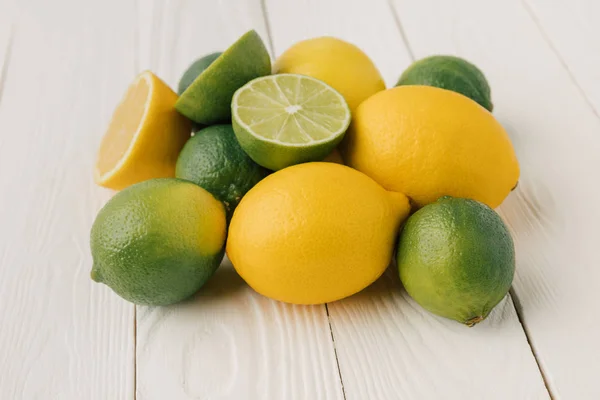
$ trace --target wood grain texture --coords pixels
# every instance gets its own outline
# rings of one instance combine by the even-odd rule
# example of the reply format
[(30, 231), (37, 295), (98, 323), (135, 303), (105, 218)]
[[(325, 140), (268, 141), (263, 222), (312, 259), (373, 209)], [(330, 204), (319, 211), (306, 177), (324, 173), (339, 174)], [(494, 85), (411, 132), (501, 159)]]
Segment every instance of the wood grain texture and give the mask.
[(581, 94), (568, 72), (549, 45), (526, 9), (520, 1), (488, 2), (465, 0), (450, 3), (428, 0), (417, 3), (407, 0), (395, 0), (397, 14), (404, 27), (408, 40), (418, 58), (437, 53), (457, 54), (474, 62), (482, 68), (490, 80), (495, 108), (494, 113), (510, 134), (517, 151), (522, 171), (519, 186), (501, 207), (501, 212), (511, 228), (516, 243), (517, 270), (514, 288), (525, 326), (554, 398), (564, 399), (600, 399), (600, 387), (597, 382), (600, 365), (600, 343), (596, 335), (600, 327), (600, 312), (597, 306), (600, 257), (597, 247), (597, 227), (600, 220), (600, 190), (595, 183), (600, 169), (600, 122)]
[[(226, 261), (196, 297), (182, 304), (165, 308), (137, 308), (137, 398), (141, 400), (162, 399), (305, 399), (342, 400), (342, 393), (328, 321), (324, 306), (307, 307), (287, 305), (264, 298), (249, 288)], [(249, 29), (256, 29), (266, 42), (268, 38), (259, 1), (215, 2), (189, 0), (176, 2), (146, 1), (139, 9), (138, 31), (140, 69), (151, 69), (173, 87), (189, 64), (199, 57), (211, 52), (223, 50)]]
[(8, 2), (8, 0), (0, 0), (0, 102), (3, 87), (6, 75), (6, 70), (8, 66), (10, 51), (10, 44), (11, 46), (14, 30), (14, 22), (17, 20), (16, 9), (12, 2)]
[(133, 32), (128, 24), (134, 13), (133, 3), (120, 0), (89, 3), (62, 0), (53, 2), (37, 1), (19, 2), (13, 26), (9, 55), (1, 59), (8, 61), (0, 103), (0, 278), (0, 399), (133, 399), (133, 307), (119, 299), (108, 288), (93, 283), (89, 277), (91, 265), (88, 238), (94, 216), (110, 194), (95, 187), (91, 181), (95, 150), (114, 106), (133, 73)]
[(380, 71), (388, 86), (394, 85), (404, 68), (410, 64), (410, 56), (406, 51), (403, 44), (401, 35), (394, 23), (393, 17), (387, 4), (384, 0), (379, 0), (366, 2), (354, 0), (347, 1), (325, 0), (305, 0), (292, 2), (288, 1), (266, 0), (265, 5), (273, 42), (275, 54), (279, 55), (293, 44), (299, 41), (320, 36), (334, 36), (348, 41), (360, 47), (373, 61)]
[[(548, 394), (510, 298), (504, 300), (485, 322), (472, 329), (430, 314), (415, 304), (403, 290), (394, 270), (390, 270), (379, 281), (365, 291), (347, 299), (329, 305), (329, 311), (346, 398), (359, 400), (366, 399), (546, 399)], [(279, 54), (296, 41), (312, 36), (333, 35), (357, 44), (370, 56), (379, 67), (388, 85), (393, 85), (411, 60), (387, 1), (333, 1), (311, 0), (291, 3), (269, 0), (267, 6), (275, 53)]]
[(531, 17), (538, 26), (548, 44), (554, 51), (570, 74), (573, 81), (594, 110), (596, 114), (600, 116), (600, 2), (592, 0), (528, 0), (523, 2)]
[(364, 291), (343, 301), (328, 305), (341, 372), (347, 399), (499, 399), (548, 399), (549, 397), (515, 311), (511, 298), (507, 296), (482, 323), (473, 328), (430, 314), (413, 301), (402, 288), (395, 268), (390, 268), (383, 277)]
[[(598, 58), (598, 5), (590, 0), (539, 0), (492, 2), (477, 1), (343, 0), (266, 1), (269, 26), (265, 23), (260, 0), (219, 1), (179, 0), (107, 0), (91, 2), (76, 0), (0, 0), (0, 383), (0, 399), (133, 399), (137, 367), (137, 399), (374, 399), (540, 399), (549, 398), (509, 296), (484, 323), (470, 329), (425, 312), (406, 295), (392, 269), (363, 293), (329, 305), (329, 319), (324, 307), (291, 306), (266, 299), (250, 290), (226, 261), (202, 292), (191, 300), (172, 307), (137, 309), (120, 299), (105, 286), (91, 283), (88, 233), (96, 213), (113, 193), (94, 187), (91, 175), (95, 151), (115, 105), (134, 76), (143, 69), (152, 69), (173, 87), (189, 63), (205, 53), (223, 49), (252, 27), (266, 40), (271, 31), (273, 53), (279, 54), (297, 40), (323, 35), (335, 35), (359, 45), (376, 62), (389, 86), (393, 84), (414, 55), (420, 58), (433, 53), (450, 53), (466, 57), (482, 67), (491, 82), (496, 115), (513, 138), (522, 167), (521, 184), (500, 209), (516, 240), (518, 263), (514, 291), (529, 337), (555, 399), (599, 399), (600, 389), (596, 382), (600, 368), (600, 313), (596, 307), (600, 257), (596, 247), (600, 192), (595, 182), (600, 165)], [(340, 381), (329, 324), (332, 328), (344, 388)]]
[(138, 308), (137, 366), (138, 370), (138, 399), (299, 399), (343, 399), (328, 324), (323, 306), (293, 306), (270, 300), (253, 292), (235, 272), (229, 263), (225, 262), (198, 295), (185, 303), (165, 308)]

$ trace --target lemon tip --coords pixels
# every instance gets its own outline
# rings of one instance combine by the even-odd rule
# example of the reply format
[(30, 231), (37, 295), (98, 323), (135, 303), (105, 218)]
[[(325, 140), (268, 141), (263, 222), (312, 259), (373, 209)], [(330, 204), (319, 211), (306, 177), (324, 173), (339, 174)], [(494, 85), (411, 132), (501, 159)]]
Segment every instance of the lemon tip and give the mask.
[(408, 215), (410, 213), (411, 207), (408, 197), (402, 193), (392, 191), (388, 191), (393, 209), (400, 220), (404, 220)]

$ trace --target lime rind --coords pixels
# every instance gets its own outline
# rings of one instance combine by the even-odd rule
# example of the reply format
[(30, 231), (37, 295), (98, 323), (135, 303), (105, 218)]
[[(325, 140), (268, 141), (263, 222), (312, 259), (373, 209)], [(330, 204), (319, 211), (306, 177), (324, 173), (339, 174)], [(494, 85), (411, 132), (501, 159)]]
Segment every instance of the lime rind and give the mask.
[[(274, 81), (283, 77), (290, 77), (310, 82), (316, 82), (322, 86), (322, 90), (311, 94), (308, 99), (304, 99), (298, 106), (310, 106), (311, 109), (299, 109), (295, 114), (286, 113), (297, 120), (296, 115), (300, 115), (303, 120), (309, 121), (320, 129), (324, 127), (315, 123), (314, 118), (307, 114), (315, 114), (320, 113), (311, 108), (319, 108), (323, 110), (332, 110), (328, 113), (321, 112), (319, 117), (329, 126), (335, 130), (327, 130), (329, 137), (309, 141), (315, 144), (327, 142), (345, 133), (350, 123), (350, 110), (343, 96), (323, 82), (311, 77), (294, 74), (281, 74), (257, 78), (235, 92), (232, 102), (232, 115), (238, 125), (256, 138), (262, 140), (270, 141), (276, 144), (290, 144), (273, 138), (257, 135), (251, 128), (262, 121), (254, 121), (250, 124), (245, 123), (246, 116), (240, 110), (283, 109), (297, 106), (288, 102), (273, 102), (273, 97), (265, 96), (265, 92), (256, 92), (255, 85), (265, 81)], [(272, 107), (249, 105), (247, 100), (240, 100), (249, 90), (254, 94), (259, 93), (253, 98), (262, 98), (274, 106)], [(330, 97), (335, 101), (335, 105), (315, 105), (315, 99), (322, 96)], [(273, 94), (277, 88), (281, 93), (274, 96), (278, 99), (287, 99), (282, 89), (276, 87), (279, 85), (273, 85)], [(336, 127), (333, 121), (339, 122)], [(297, 97), (293, 101), (298, 102)], [(275, 113), (269, 113), (270, 117)]]
[(231, 218), (233, 212), (239, 202), (252, 187), (270, 173), (252, 161), (239, 145), (234, 132), (230, 124), (208, 126), (200, 131), (186, 143), (181, 152), (176, 165), (176, 177), (193, 182), (211, 193), (215, 198), (224, 203), (227, 213), (227, 217)]
[(184, 73), (179, 81), (177, 93), (180, 95), (184, 93), (187, 88), (191, 85), (196, 78), (222, 54), (222, 52), (215, 52), (206, 55), (198, 59), (192, 63)]
[(208, 125), (229, 120), (231, 113), (230, 104), (235, 91), (251, 80), (271, 73), (271, 62), (269, 54), (257, 31), (251, 30), (242, 36), (224, 52), (218, 57), (202, 72), (198, 76), (182, 94), (175, 104), (175, 108), (183, 115), (195, 122)]
[(343, 96), (323, 82), (311, 77), (294, 74), (279, 74), (255, 79), (236, 91), (232, 100), (232, 122), (237, 139), (244, 150), (257, 163), (274, 171), (296, 164), (313, 161), (321, 161), (340, 143), (350, 123), (351, 115), (350, 110)]
[(470, 62), (462, 58), (448, 55), (434, 55), (416, 61), (403, 72), (396, 85), (396, 86), (407, 85), (423, 85), (437, 87), (459, 93), (473, 100), (491, 112), (493, 111), (493, 104), (491, 98), (491, 90), (488, 82), (482, 71), (476, 66)]

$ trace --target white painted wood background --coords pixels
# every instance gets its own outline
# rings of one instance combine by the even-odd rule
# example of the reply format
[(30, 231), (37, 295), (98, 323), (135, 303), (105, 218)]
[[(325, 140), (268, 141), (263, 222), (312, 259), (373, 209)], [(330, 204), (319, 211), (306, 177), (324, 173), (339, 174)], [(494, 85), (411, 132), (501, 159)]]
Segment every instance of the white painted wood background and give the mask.
[[(0, 399), (140, 399), (351, 399), (600, 399), (600, 252), (598, 246), (600, 219), (600, 3), (594, 0), (368, 0), (173, 0), (0, 0)], [(112, 194), (93, 185), (92, 170), (96, 149), (114, 107), (136, 72), (150, 68), (173, 87), (188, 64), (198, 56), (222, 49), (252, 27), (260, 33), (275, 57), (296, 41), (314, 36), (333, 35), (357, 44), (375, 61), (390, 86), (413, 59), (439, 53), (460, 55), (480, 65), (491, 82), (496, 115), (513, 139), (523, 169), (519, 187), (499, 209), (516, 238), (517, 274), (511, 293), (484, 323), (470, 329), (425, 312), (406, 295), (392, 270), (361, 294), (326, 306), (291, 306), (261, 297), (248, 288), (226, 261), (199, 296), (182, 304), (164, 308), (134, 307), (88, 278), (91, 261), (87, 236), (96, 213)]]

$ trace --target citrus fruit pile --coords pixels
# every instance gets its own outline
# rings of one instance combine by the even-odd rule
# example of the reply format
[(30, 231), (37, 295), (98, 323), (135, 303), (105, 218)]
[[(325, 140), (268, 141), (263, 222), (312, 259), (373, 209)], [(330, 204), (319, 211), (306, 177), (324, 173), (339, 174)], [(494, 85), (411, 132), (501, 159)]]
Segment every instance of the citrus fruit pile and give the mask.
[(518, 184), (519, 165), (508, 135), (492, 114), (491, 90), (483, 73), (468, 61), (453, 56), (433, 56), (417, 61), (402, 74), (396, 87), (387, 89), (374, 63), (358, 47), (336, 38), (322, 37), (298, 42), (282, 54), (273, 65), (259, 34), (251, 30), (222, 52), (208, 54), (193, 62), (180, 80), (176, 93), (150, 71), (139, 74), (118, 106), (100, 146), (94, 175), (97, 184), (120, 191), (100, 211), (91, 229), (92, 279), (107, 285), (123, 298), (142, 305), (170, 305), (192, 296), (211, 278), (226, 253), (238, 273), (254, 290), (273, 299), (296, 304), (317, 304), (335, 301), (357, 293), (379, 278), (394, 258), (405, 290), (428, 311), (471, 326), (483, 320), (506, 295), (512, 283), (515, 265), (514, 245), (506, 226), (494, 210)]

